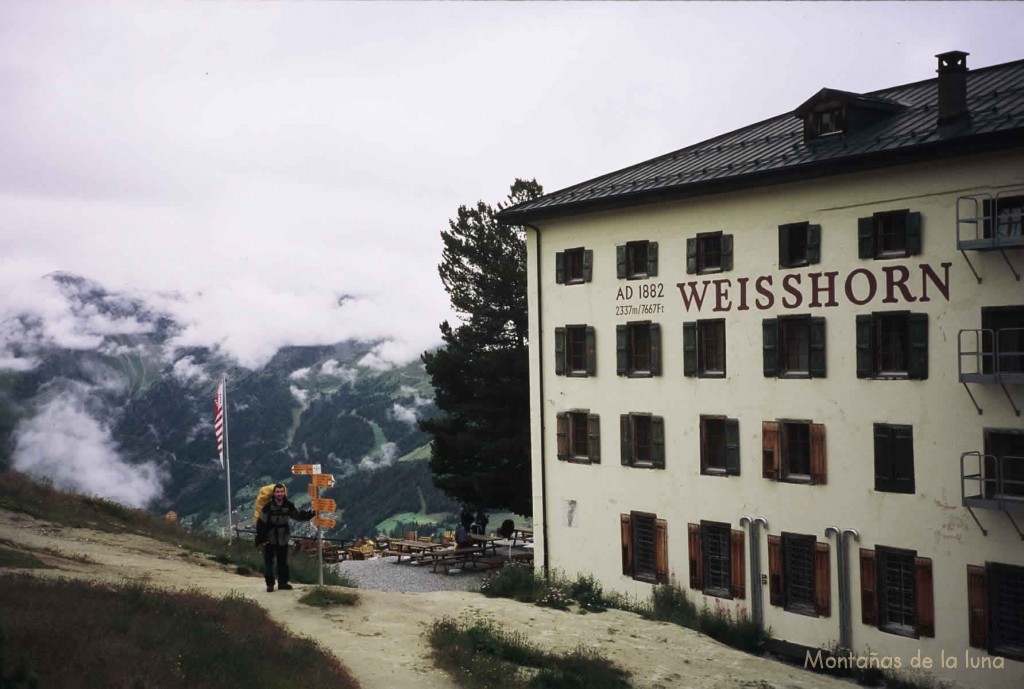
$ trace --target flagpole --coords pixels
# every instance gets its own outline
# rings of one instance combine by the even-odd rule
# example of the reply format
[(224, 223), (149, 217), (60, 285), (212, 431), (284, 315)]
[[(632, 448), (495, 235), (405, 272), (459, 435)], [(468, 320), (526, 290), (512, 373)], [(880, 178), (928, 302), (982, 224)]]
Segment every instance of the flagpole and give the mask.
[(227, 520), (228, 526), (227, 537), (230, 544), (233, 530), (232, 513), (230, 466), (227, 402), (226, 383), (226, 374), (222, 377), (223, 395), (224, 440), (225, 448), (225, 462), (227, 493)]

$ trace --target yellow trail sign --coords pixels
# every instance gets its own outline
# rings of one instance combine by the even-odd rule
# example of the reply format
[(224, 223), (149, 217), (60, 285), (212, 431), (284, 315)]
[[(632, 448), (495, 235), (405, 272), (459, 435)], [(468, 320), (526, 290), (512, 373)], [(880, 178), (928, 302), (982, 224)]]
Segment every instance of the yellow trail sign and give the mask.
[(336, 510), (336, 502), (332, 499), (318, 498), (312, 500), (313, 508), (318, 512), (332, 512)]
[(317, 487), (313, 484), (307, 485), (307, 492), (311, 498), (317, 498), (317, 492), (318, 494)]
[(321, 464), (300, 464), (298, 465), (292, 465), (292, 475), (313, 475), (320, 474), (321, 470)]
[(329, 488), (334, 486), (335, 480), (333, 474), (317, 474), (312, 477), (313, 486), (323, 488)]
[(325, 527), (330, 528), (336, 526), (336, 522), (334, 519), (321, 517), (317, 517), (313, 519), (314, 525), (321, 527)]

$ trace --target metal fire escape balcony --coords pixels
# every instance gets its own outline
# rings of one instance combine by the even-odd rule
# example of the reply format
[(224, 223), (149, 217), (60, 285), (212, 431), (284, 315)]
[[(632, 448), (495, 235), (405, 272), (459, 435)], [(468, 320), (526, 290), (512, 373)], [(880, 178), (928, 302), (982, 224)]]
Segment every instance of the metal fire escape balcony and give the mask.
[(1021, 275), (1014, 267), (1006, 253), (1007, 249), (1024, 248), (1024, 189), (1003, 190), (994, 195), (984, 193), (961, 197), (957, 201), (957, 248), (963, 255), (978, 283), (982, 283), (982, 279), (965, 251), (999, 251), (1018, 283)]
[(982, 411), (966, 383), (995, 384), (1000, 385), (1016, 415), (1021, 416), (1021, 410), (1015, 403), (1006, 386), (1024, 384), (1024, 346), (1018, 343), (1024, 342), (1024, 328), (1004, 328), (999, 330), (983, 329), (963, 329), (958, 332), (958, 380), (963, 384), (980, 415)]
[(1023, 541), (1024, 536), (1011, 513), (1024, 513), (1024, 456), (996, 456), (977, 451), (961, 453), (960, 460), (962, 505), (968, 509), (985, 536), (988, 530), (982, 527), (972, 508), (1000, 510), (1007, 516)]

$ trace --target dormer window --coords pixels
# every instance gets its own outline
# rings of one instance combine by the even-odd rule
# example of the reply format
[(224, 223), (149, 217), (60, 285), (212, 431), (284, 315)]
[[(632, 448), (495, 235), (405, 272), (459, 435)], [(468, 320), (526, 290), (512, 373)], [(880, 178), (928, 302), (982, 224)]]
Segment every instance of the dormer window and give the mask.
[(804, 141), (827, 138), (838, 134), (855, 135), (866, 130), (906, 107), (898, 102), (872, 96), (826, 88), (821, 90), (796, 109), (794, 115), (803, 121)]
[(812, 125), (815, 136), (823, 136), (842, 132), (845, 126), (843, 114), (841, 107), (835, 107), (820, 112), (816, 112), (812, 114), (813, 120)]

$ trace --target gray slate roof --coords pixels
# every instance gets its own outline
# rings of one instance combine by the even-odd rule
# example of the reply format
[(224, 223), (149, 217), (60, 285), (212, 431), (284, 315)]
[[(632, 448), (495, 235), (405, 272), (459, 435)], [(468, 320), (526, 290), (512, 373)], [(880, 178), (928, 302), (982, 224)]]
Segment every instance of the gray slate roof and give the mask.
[[(982, 151), (1024, 146), (1024, 60), (967, 71), (967, 105), (972, 117), (960, 127), (941, 129), (937, 123), (937, 78), (862, 94), (824, 89), (793, 111), (509, 208), (498, 214), (500, 221), (513, 224), (681, 198)], [(855, 133), (845, 133), (805, 142), (802, 121), (796, 114), (819, 96), (839, 94), (881, 106), (893, 104), (891, 117)]]

